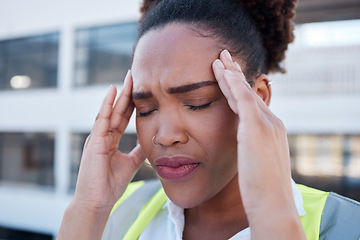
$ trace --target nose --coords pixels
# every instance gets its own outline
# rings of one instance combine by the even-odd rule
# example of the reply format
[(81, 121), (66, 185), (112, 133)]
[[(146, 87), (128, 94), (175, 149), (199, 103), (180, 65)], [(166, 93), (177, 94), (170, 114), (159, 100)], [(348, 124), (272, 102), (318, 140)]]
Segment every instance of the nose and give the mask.
[(189, 140), (189, 136), (186, 131), (184, 121), (183, 122), (180, 115), (174, 111), (170, 112), (163, 112), (158, 115), (158, 125), (157, 130), (154, 141), (159, 145), (166, 147), (169, 147), (174, 145), (187, 143)]

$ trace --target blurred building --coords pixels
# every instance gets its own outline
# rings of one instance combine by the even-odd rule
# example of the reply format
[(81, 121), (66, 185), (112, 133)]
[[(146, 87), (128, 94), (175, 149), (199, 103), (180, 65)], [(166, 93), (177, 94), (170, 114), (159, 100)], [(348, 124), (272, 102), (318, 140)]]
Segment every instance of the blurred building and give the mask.
[[(83, 145), (93, 123), (102, 99), (110, 84), (114, 84), (120, 88), (124, 77), (131, 64), (131, 57), (137, 34), (138, 1), (103, 1), (65, 0), (56, 2), (41, 0), (22, 1), (16, 0), (0, 0), (0, 239), (51, 239), (56, 235), (65, 209), (73, 195)], [(354, 32), (359, 32), (359, 21), (352, 23), (355, 29), (352, 36), (338, 31), (328, 36), (328, 31), (318, 37), (335, 39), (337, 34), (345, 39), (356, 39), (349, 42), (337, 41), (331, 43), (317, 42), (306, 37), (314, 26), (305, 24), (298, 26), (296, 43), (291, 46), (285, 64), (288, 74), (284, 75), (277, 74), (270, 76), (274, 82), (271, 108), (283, 121), (288, 129), (294, 179), (300, 182), (326, 190), (331, 190), (360, 199), (360, 80), (360, 38)], [(136, 143), (135, 125), (133, 118), (118, 148), (128, 152)], [(145, 166), (138, 177), (151, 177)], [(326, 26), (322, 25), (318, 28), (330, 29), (335, 25)], [(350, 22), (339, 23), (346, 27)], [(308, 17), (301, 22), (310, 22)]]
[(288, 74), (276, 74), (271, 76), (274, 82), (273, 87), (273, 99), (271, 107), (274, 113), (283, 120), (288, 130), (292, 163), (293, 176), (296, 181), (328, 191), (333, 191), (360, 200), (360, 126), (359, 122), (360, 112), (360, 53), (360, 20), (355, 20), (314, 23), (297, 25), (295, 43), (290, 46), (284, 65)]
[[(65, 209), (72, 197), (74, 190), (83, 143), (90, 130), (104, 95), (111, 83), (121, 88), (123, 79), (131, 64), (132, 51), (137, 37), (137, 22), (139, 5), (138, 1), (90, 1), (78, 0), (50, 1), (38, 0), (26, 1), (0, 0), (0, 239), (52, 239), (57, 233)], [(130, 149), (137, 143), (133, 120), (120, 146), (125, 152)]]

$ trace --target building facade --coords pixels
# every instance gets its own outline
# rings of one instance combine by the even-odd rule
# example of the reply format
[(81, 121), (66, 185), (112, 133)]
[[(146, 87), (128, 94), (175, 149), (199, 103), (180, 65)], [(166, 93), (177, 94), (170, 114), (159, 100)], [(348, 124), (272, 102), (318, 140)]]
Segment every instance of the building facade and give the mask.
[[(111, 83), (121, 89), (123, 79), (131, 64), (132, 51), (136, 40), (139, 1), (103, 1), (65, 0), (56, 2), (41, 0), (24, 1), (16, 0), (0, 0), (0, 238), (9, 239), (19, 236), (28, 239), (50, 239), (56, 236), (65, 209), (73, 196), (83, 143), (91, 128), (102, 100)], [(285, 124), (288, 129), (294, 179), (327, 190), (332, 190), (354, 197), (359, 197), (360, 187), (360, 78), (360, 44), (319, 46), (310, 46), (300, 37), (306, 35), (305, 26), (298, 26), (298, 40), (290, 49), (286, 63), (287, 75), (271, 75), (273, 82), (273, 98), (271, 109)], [(135, 123), (133, 117), (119, 148), (128, 152), (136, 143)], [(152, 177), (153, 173), (144, 167), (138, 177)]]

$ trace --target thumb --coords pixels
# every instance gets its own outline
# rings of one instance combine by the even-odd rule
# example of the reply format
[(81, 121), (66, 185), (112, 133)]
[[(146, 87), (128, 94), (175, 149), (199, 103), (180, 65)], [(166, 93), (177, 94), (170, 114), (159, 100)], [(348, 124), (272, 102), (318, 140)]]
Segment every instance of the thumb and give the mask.
[(138, 145), (129, 153), (129, 157), (132, 159), (135, 164), (137, 168), (145, 161), (146, 157), (146, 156), (140, 144), (136, 144)]

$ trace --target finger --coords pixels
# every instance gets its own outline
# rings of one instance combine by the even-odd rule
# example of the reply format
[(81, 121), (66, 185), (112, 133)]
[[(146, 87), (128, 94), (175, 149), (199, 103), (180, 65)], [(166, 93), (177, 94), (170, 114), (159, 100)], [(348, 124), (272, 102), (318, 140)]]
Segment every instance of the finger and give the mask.
[(243, 81), (247, 88), (251, 89), (251, 87), (249, 83), (247, 81), (245, 75), (244, 75), (240, 66), (237, 62), (233, 62), (231, 54), (225, 49), (220, 54), (220, 59), (223, 63), (225, 67), (225, 69), (227, 69), (233, 72), (239, 76), (241, 81)]
[(91, 138), (91, 132), (86, 139), (84, 145), (83, 150), (85, 150), (86, 149)]
[(121, 125), (122, 121), (124, 121), (128, 122), (132, 114), (133, 106), (131, 99), (132, 82), (130, 69), (125, 78), (123, 88), (117, 101), (114, 107), (113, 111), (113, 115), (111, 119), (111, 123), (110, 127), (111, 129), (126, 130), (124, 129), (118, 129)]
[[(219, 83), (221, 89), (228, 101), (229, 105), (234, 112), (241, 116), (241, 119), (256, 117), (253, 115), (246, 112), (250, 110), (253, 113), (258, 114), (258, 110), (251, 108), (256, 108), (256, 105), (254, 104), (256, 101), (253, 95), (256, 95), (247, 81), (239, 65), (232, 62), (231, 56), (227, 50), (225, 50), (220, 53), (220, 60), (215, 60), (213, 66), (215, 75)], [(241, 99), (240, 96), (241, 95), (246, 99)], [(240, 104), (239, 101), (243, 101)], [(249, 103), (252, 100), (252, 104)], [(242, 104), (245, 107), (241, 107)], [(249, 102), (247, 104), (244, 102)]]
[[(121, 138), (124, 133), (127, 126), (129, 122), (130, 117), (124, 117), (124, 118), (120, 120), (119, 125), (116, 129), (112, 128), (109, 130), (112, 134), (112, 138), (111, 149), (115, 150), (116, 149), (117, 149)], [(125, 116), (128, 115), (132, 116), (131, 115), (134, 109), (134, 108), (133, 104), (130, 104), (125, 111)]]
[(226, 69), (224, 72), (224, 78), (230, 88), (231, 95), (235, 100), (238, 113), (242, 120), (246, 119), (251, 121), (252, 120), (259, 117), (259, 109), (258, 104), (254, 95), (252, 89), (247, 86), (248, 84), (243, 81), (239, 75), (231, 71)]
[[(269, 109), (268, 108), (261, 98), (255, 93), (250, 85), (246, 79), (246, 78), (242, 71), (240, 66), (237, 62), (233, 62), (232, 58), (230, 53), (225, 49), (220, 54), (220, 58), (221, 60), (224, 64), (225, 68), (233, 73), (234, 73), (245, 86), (253, 96), (255, 101), (257, 102), (261, 110), (268, 114), (269, 113)], [(231, 88), (230, 89), (234, 90), (230, 84)]]
[(252, 89), (252, 88), (248, 81), (247, 81), (245, 76), (240, 66), (237, 62), (234, 62), (234, 66), (236, 70), (237, 70), (240, 77), (240, 80), (245, 84), (247, 88)]
[(131, 74), (130, 69), (125, 78), (123, 88), (114, 106), (109, 130), (113, 133), (112, 144), (112, 148), (116, 149), (121, 138), (129, 122), (131, 116), (134, 109), (134, 105), (131, 98), (132, 84)]
[(143, 150), (139, 144), (129, 153), (129, 155), (134, 161), (137, 167), (138, 167), (145, 161), (146, 157), (146, 156)]
[(220, 59), (223, 63), (225, 67), (225, 69), (228, 69), (233, 71), (237, 70), (235, 66), (231, 55), (228, 50), (224, 49), (226, 50), (223, 50), (220, 54)]
[(220, 88), (222, 92), (226, 98), (230, 107), (234, 112), (238, 114), (236, 101), (232, 94), (230, 90), (230, 87), (224, 77), (224, 74), (225, 68), (222, 62), (218, 59), (217, 59), (213, 62), (212, 66), (215, 77), (218, 82)]
[(241, 80), (246, 85), (253, 94), (255, 97), (255, 99), (259, 105), (259, 106), (264, 112), (269, 113), (270, 111), (268, 107), (265, 102), (261, 99), (259, 95), (254, 92), (256, 91), (251, 91), (250, 89), (252, 89), (253, 90), (248, 81), (246, 81), (246, 78), (243, 73), (240, 66), (237, 62), (234, 62), (234, 65), (236, 69), (240, 72)]
[[(253, 113), (260, 113), (256, 116), (260, 116), (260, 114), (265, 114), (262, 116), (266, 116), (266, 117), (261, 119), (266, 122), (268, 123), (266, 124), (278, 125), (280, 124), (276, 124), (279, 119), (274, 115), (260, 96), (256, 94), (254, 90), (250, 87), (249, 83), (246, 81), (245, 76), (244, 76), (238, 63), (235, 62), (234, 65), (237, 70), (239, 70), (239, 72), (235, 71), (236, 72), (231, 71), (237, 76), (238, 74), (241, 82), (242, 81), (246, 88), (252, 95), (256, 103), (256, 107), (259, 108)], [(234, 89), (230, 89), (237, 92), (233, 93), (232, 93), (236, 99), (236, 95), (238, 92), (236, 89), (236, 83), (233, 85), (235, 85)], [(237, 102), (240, 101), (238, 98)], [(255, 114), (254, 117), (256, 117)]]
[(113, 105), (116, 95), (117, 90), (115, 86), (111, 85), (101, 105), (99, 113), (97, 118), (96, 119), (91, 132), (93, 136), (104, 136), (107, 132), (109, 128)]

